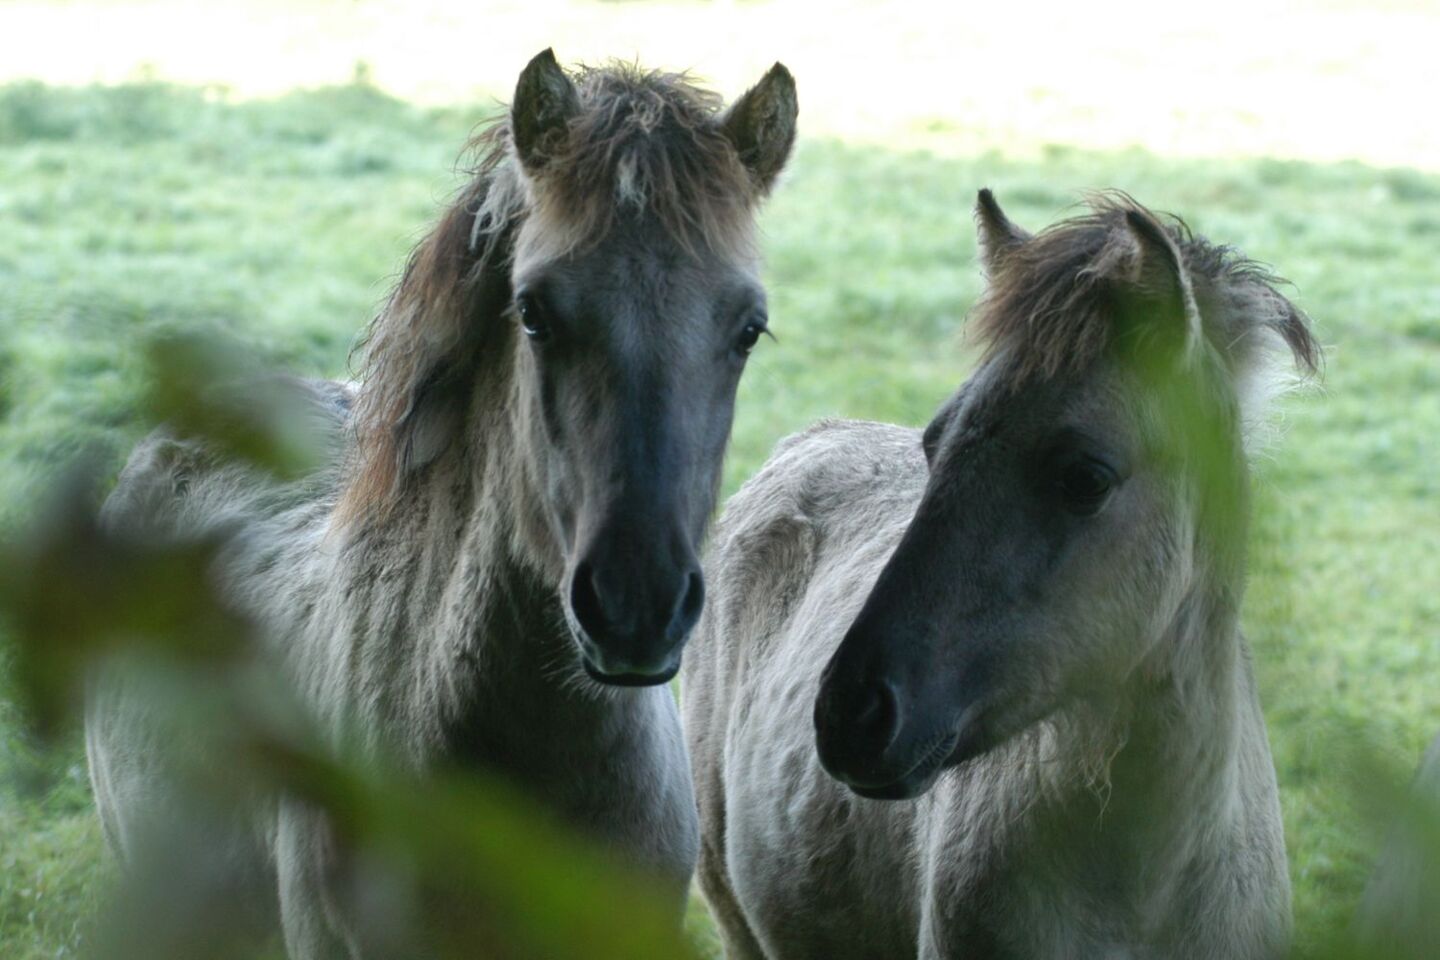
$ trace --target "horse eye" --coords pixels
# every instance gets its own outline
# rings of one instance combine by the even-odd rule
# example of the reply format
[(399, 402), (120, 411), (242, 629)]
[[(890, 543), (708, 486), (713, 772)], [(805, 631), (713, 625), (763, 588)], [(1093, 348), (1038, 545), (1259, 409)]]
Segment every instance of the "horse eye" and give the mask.
[(927, 462), (932, 464), (938, 452), (938, 447), (944, 431), (944, 422), (938, 417), (929, 423), (922, 433), (921, 446)]
[(1059, 485), (1067, 506), (1072, 512), (1082, 515), (1090, 515), (1097, 512), (1115, 485), (1117, 478), (1113, 470), (1102, 462), (1087, 457), (1071, 462), (1062, 469), (1059, 479)]
[(516, 298), (515, 307), (523, 331), (531, 339), (535, 341), (542, 341), (550, 337), (550, 326), (544, 314), (544, 310), (536, 298), (527, 294), (522, 294)]
[(762, 335), (768, 333), (768, 329), (763, 318), (756, 317), (750, 320), (741, 330), (738, 341), (737, 348), (742, 354), (749, 354), (753, 349)]

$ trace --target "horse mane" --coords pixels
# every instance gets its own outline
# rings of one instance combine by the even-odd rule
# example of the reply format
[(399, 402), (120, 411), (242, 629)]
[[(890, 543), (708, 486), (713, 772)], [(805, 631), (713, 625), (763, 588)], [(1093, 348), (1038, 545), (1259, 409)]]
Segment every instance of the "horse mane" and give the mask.
[(1226, 246), (1213, 244), (1194, 234), (1179, 217), (1152, 212), (1117, 190), (1091, 196), (1086, 213), (1059, 222), (1005, 250), (969, 327), (983, 345), (986, 358), (1004, 354), (1010, 359), (1009, 374), (1017, 384), (1034, 377), (1047, 378), (1083, 370), (1106, 352), (1114, 341), (1127, 287), (1137, 281), (1117, 264), (1117, 251), (1132, 243), (1136, 223), (1173, 243), (1188, 285), (1193, 285), (1202, 336), (1213, 352), (1226, 362), (1234, 378), (1245, 379), (1278, 344), (1289, 348), (1296, 366), (1305, 374), (1317, 373), (1322, 350), (1310, 331), (1307, 317), (1276, 289), (1285, 283), (1265, 266)]
[[(559, 257), (602, 240), (622, 213), (650, 216), (681, 249), (697, 258), (704, 252), (731, 259), (753, 256), (753, 210), (763, 193), (722, 128), (721, 97), (695, 85), (687, 75), (645, 70), (634, 64), (618, 63), (582, 68), (573, 76), (581, 108), (539, 171), (528, 171), (516, 153), (508, 110), (489, 123), (467, 144), (470, 180), (411, 254), (399, 281), (351, 354), (360, 386), (354, 409), (352, 463), (334, 515), (342, 526), (396, 501), (408, 469), (425, 465), (445, 443), (445, 429), (465, 414), (453, 392), (473, 387), (487, 334), (510, 307), (510, 276), (520, 224), (533, 219), (533, 229), (525, 231), (525, 256)], [(437, 400), (449, 388), (453, 396)]]

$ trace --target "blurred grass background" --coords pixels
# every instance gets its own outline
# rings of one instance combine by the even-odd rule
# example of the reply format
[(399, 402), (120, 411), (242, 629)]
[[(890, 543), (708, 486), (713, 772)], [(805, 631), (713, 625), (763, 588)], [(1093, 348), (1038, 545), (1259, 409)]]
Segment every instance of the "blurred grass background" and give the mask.
[[(345, 375), (347, 350), (457, 179), (458, 148), (535, 51), (553, 43), (562, 60), (638, 55), (645, 64), (694, 68), (731, 97), (781, 58), (800, 82), (802, 138), (794, 164), (764, 217), (772, 322), (780, 341), (761, 345), (744, 380), (725, 490), (755, 471), (776, 439), (823, 415), (858, 416), (921, 424), (970, 364), (961, 324), (980, 287), (969, 211), (977, 187), (991, 186), (1014, 219), (1033, 229), (1065, 213), (1087, 188), (1118, 187), (1275, 266), (1292, 281), (1331, 350), (1324, 387), (1287, 402), (1285, 437), (1261, 466), (1251, 590), (1246, 612), (1282, 788), (1301, 952), (1315, 950), (1348, 921), (1377, 844), (1337, 760), (1345, 738), (1376, 744), (1407, 769), (1440, 724), (1440, 159), (1426, 64), (1440, 31), (1440, 6), (1423, 0), (1220, 0), (1199, 12), (1103, 1), (1075, 9), (1025, 1), (982, 12), (931, 4), (722, 2), (543, 2), (470, 5), (372, 0), (208, 4), (9, 1), (0, 17), (0, 529), (23, 521), (59, 466), (96, 441), (119, 461), (139, 434), (144, 342), (163, 331), (212, 331), (241, 339), (271, 364), (306, 374)], [(109, 866), (93, 818), (79, 745), (43, 754), (25, 737), (15, 707), (0, 695), (0, 955), (18, 960), (75, 955)], [(719, 956), (701, 907), (691, 928)]]

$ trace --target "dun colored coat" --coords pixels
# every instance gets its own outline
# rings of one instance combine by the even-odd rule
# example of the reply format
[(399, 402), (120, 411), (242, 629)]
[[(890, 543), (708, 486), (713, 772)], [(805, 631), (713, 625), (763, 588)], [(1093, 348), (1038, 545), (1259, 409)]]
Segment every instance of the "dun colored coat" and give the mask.
[[(159, 432), (136, 449), (105, 509), (108, 523), (141, 536), (182, 539), (231, 530), (216, 576), (227, 598), (259, 625), (267, 646), (337, 744), (426, 772), (471, 766), (504, 776), (604, 843), (665, 878), (679, 919), (699, 843), (689, 771), (676, 707), (667, 687), (705, 591), (696, 553), (713, 505), (739, 377), (767, 319), (755, 248), (754, 213), (787, 159), (796, 132), (793, 79), (780, 64), (729, 109), (682, 77), (619, 65), (567, 75), (546, 50), (521, 74), (510, 114), (481, 139), (478, 173), (419, 247), (367, 339), (359, 388), (323, 383), (305, 387), (313, 414), (327, 424), (338, 451), (326, 470), (284, 486)], [(140, 692), (121, 676), (101, 678), (88, 709), (87, 734), (92, 783), (106, 835), (124, 862), (142, 858), (149, 837), (192, 829), (213, 870), (199, 882), (225, 884), (262, 914), (279, 909), (288, 951), (298, 958), (367, 955), (364, 911), (345, 900), (349, 877), (321, 814), (285, 799), (238, 820), (208, 823), (176, 801), (170, 763), (182, 751)]]
[(1013, 226), (983, 191), (977, 212), (989, 287), (972, 322), (988, 351), (977, 370), (924, 431), (873, 423), (827, 422), (787, 441), (726, 507), (706, 570), (712, 594), (686, 661), (682, 698), (701, 814), (700, 882), (718, 920), (730, 960), (873, 960), (877, 958), (1264, 958), (1285, 952), (1290, 896), (1275, 776), (1239, 614), (1244, 586), (1248, 457), (1282, 353), (1313, 369), (1319, 353), (1302, 317), (1259, 266), (1117, 196), (1034, 237)]

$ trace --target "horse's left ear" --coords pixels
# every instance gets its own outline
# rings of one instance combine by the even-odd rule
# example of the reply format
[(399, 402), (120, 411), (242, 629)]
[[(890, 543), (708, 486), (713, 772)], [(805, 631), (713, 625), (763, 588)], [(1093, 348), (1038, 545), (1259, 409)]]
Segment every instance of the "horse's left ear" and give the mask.
[(981, 262), (987, 276), (994, 277), (1007, 258), (1030, 238), (1029, 232), (1013, 223), (1005, 214), (990, 189), (984, 187), (978, 193), (975, 211), (978, 242)]
[(525, 169), (532, 174), (540, 170), (568, 136), (570, 120), (580, 111), (579, 97), (572, 81), (558, 64), (552, 49), (547, 48), (530, 61), (519, 78), (512, 103), (510, 123), (514, 146)]
[(1116, 282), (1148, 309), (1157, 309), (1165, 315), (1181, 321), (1186, 353), (1200, 344), (1203, 333), (1200, 314), (1184, 259), (1169, 231), (1149, 213), (1127, 208), (1124, 213), (1123, 223), (1116, 229), (1091, 270)]
[(721, 120), (722, 129), (735, 148), (761, 193), (768, 192), (789, 158), (796, 135), (798, 103), (794, 79), (784, 64), (776, 63), (759, 82), (732, 105)]

